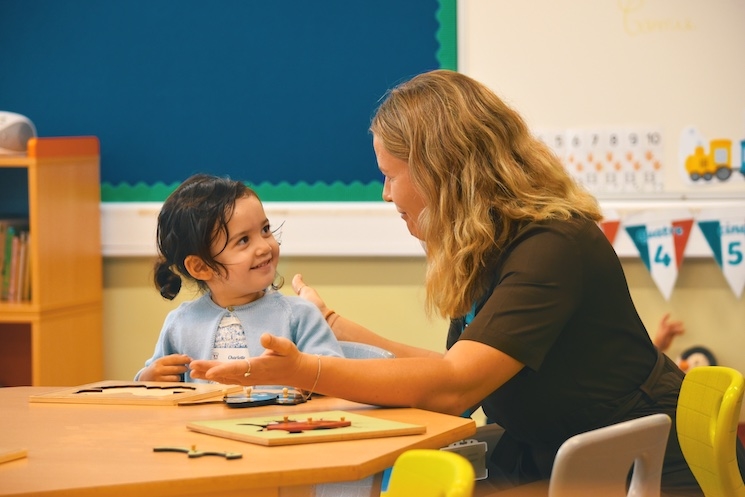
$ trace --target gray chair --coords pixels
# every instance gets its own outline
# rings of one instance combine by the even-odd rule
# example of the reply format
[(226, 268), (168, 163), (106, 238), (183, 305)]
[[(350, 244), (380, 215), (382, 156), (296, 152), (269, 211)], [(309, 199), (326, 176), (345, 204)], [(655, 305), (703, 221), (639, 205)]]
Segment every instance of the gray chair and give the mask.
[(559, 449), (554, 459), (554, 464), (549, 480), (542, 480), (499, 491), (488, 496), (502, 497), (659, 497), (661, 490), (661, 478), (664, 455), (671, 426), (671, 418), (666, 414), (658, 413), (622, 422), (575, 435), (564, 442)]
[(395, 358), (394, 354), (382, 348), (358, 342), (346, 341), (339, 341), (343, 353), (346, 358), (354, 358), (358, 359), (373, 358)]
[[(564, 442), (555, 457), (549, 484), (549, 497), (573, 497), (588, 496), (619, 497), (634, 496), (638, 497), (659, 496), (663, 461), (671, 425), (671, 417), (661, 413), (641, 417), (576, 435)], [(633, 467), (630, 485), (627, 491), (628, 470)]]

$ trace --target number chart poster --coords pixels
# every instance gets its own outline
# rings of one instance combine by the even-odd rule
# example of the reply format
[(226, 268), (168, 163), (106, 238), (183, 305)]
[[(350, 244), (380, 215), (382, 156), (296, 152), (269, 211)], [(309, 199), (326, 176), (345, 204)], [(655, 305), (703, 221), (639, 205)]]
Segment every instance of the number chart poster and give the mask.
[(486, 83), (525, 117), (531, 129), (555, 150), (571, 173), (600, 198), (654, 198), (661, 193), (720, 196), (745, 191), (745, 66), (742, 62), (745, 49), (745, 2), (733, 0), (540, 0), (525, 2), (503, 0), (458, 0), (458, 70)]

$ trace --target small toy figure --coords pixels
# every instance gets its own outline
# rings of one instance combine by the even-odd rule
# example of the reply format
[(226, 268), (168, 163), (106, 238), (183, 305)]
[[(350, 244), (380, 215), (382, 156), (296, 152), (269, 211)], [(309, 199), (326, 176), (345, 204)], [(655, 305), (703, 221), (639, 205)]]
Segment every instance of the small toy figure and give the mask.
[(683, 372), (687, 372), (694, 367), (705, 366), (713, 366), (717, 365), (716, 359), (710, 350), (701, 346), (696, 346), (685, 350), (677, 359), (676, 362)]

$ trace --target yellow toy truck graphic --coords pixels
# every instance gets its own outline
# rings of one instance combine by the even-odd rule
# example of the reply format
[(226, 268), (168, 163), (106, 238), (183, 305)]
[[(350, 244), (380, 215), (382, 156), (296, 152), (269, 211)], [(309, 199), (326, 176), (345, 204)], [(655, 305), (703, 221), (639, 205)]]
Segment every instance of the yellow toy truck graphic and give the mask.
[[(692, 181), (697, 181), (703, 178), (706, 181), (710, 181), (714, 176), (721, 181), (727, 180), (732, 175), (732, 140), (728, 139), (712, 139), (709, 144), (709, 150), (707, 154), (703, 146), (696, 146), (693, 154), (688, 156), (685, 161), (685, 167), (689, 176)], [(740, 172), (745, 176), (745, 156), (742, 157)], [(745, 153), (745, 140), (740, 143)]]

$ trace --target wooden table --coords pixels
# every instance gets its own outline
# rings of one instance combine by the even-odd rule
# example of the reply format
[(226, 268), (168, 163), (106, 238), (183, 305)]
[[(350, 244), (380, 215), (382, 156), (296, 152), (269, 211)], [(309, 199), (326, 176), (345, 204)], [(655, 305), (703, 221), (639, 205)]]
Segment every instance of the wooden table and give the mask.
[[(397, 456), (411, 448), (438, 448), (475, 434), (475, 423), (469, 419), (410, 408), (381, 408), (330, 398), (317, 396), (307, 403), (295, 406), (268, 406), (233, 410), (221, 403), (186, 406), (131, 406), (29, 403), (29, 395), (48, 392), (60, 387), (0, 387), (0, 447), (28, 449), (28, 457), (0, 464), (0, 495), (40, 495), (111, 496), (134, 495), (138, 497), (157, 496), (297, 496), (312, 495), (315, 484), (364, 479), (392, 466)], [(193, 432), (185, 427), (189, 421), (322, 411), (339, 409), (397, 421), (427, 425), (426, 434), (362, 440), (270, 447), (246, 443)], [(193, 445), (199, 450), (233, 451), (243, 453), (242, 459), (229, 460), (219, 457), (188, 458), (186, 454), (153, 452), (155, 446), (189, 446)]]

